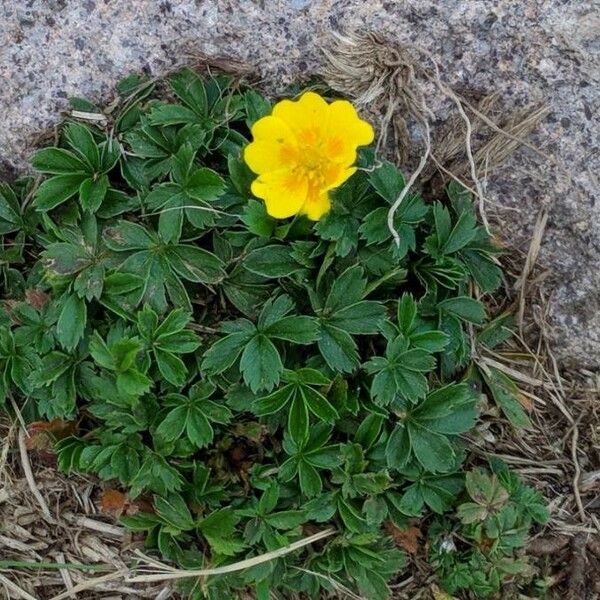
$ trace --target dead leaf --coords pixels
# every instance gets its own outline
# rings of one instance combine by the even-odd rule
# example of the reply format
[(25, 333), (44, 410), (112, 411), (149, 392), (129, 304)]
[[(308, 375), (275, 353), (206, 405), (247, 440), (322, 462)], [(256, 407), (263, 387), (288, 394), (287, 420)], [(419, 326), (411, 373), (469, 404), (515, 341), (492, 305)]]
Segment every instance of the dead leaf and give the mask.
[(38, 310), (40, 310), (43, 308), (50, 298), (48, 294), (37, 288), (33, 288), (25, 290), (25, 297), (27, 302), (33, 307)]
[(419, 544), (419, 540), (422, 536), (422, 533), (418, 527), (413, 526), (406, 529), (402, 529), (388, 519), (384, 524), (386, 530), (392, 538), (396, 546), (403, 549), (408, 553), (413, 555), (417, 553)]
[(26, 440), (26, 445), (29, 450), (48, 452), (53, 450), (55, 442), (74, 434), (76, 430), (77, 424), (75, 421), (67, 421), (60, 419), (54, 419), (50, 421), (36, 421), (29, 424), (27, 429), (29, 434)]
[(433, 596), (434, 600), (456, 600), (456, 598), (445, 592), (440, 589), (437, 585), (433, 584), (432, 585), (431, 589)]
[(526, 411), (531, 412), (534, 410), (534, 401), (528, 396), (521, 392), (520, 391), (517, 395), (517, 399), (521, 405)]
[(114, 489), (108, 489), (103, 492), (100, 501), (100, 506), (102, 513), (118, 517), (122, 515), (125, 511), (128, 504), (128, 500), (126, 495), (118, 490)]
[(150, 513), (154, 513), (154, 508), (151, 502), (148, 501), (141, 498), (134, 501), (128, 501), (125, 509), (125, 513), (129, 516), (135, 515), (139, 512)]

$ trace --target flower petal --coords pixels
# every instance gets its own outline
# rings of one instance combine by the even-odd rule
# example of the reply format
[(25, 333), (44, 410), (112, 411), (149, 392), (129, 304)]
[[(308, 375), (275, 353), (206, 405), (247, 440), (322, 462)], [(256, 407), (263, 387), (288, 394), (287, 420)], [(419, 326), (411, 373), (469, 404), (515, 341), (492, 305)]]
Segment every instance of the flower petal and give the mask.
[(325, 185), (322, 191), (328, 191), (338, 187), (348, 179), (357, 171), (357, 167), (342, 168), (342, 165), (330, 165), (326, 172)]
[(300, 144), (313, 145), (318, 144), (322, 137), (324, 125), (327, 117), (328, 105), (322, 97), (313, 92), (306, 92), (296, 101), (288, 100), (284, 100), (276, 104), (273, 110), (273, 115), (286, 123), (294, 133), (297, 139)]
[(298, 213), (307, 199), (308, 185), (306, 179), (289, 170), (279, 170), (262, 174), (252, 183), (251, 188), (252, 192), (255, 196), (264, 200), (269, 215), (275, 218), (285, 218), (290, 217)]
[(350, 165), (356, 158), (356, 147), (370, 144), (374, 138), (374, 130), (370, 124), (359, 117), (354, 107), (350, 102), (343, 100), (336, 100), (328, 108), (327, 123), (325, 128), (324, 139), (327, 155), (334, 161)]
[(269, 141), (281, 143), (287, 143), (295, 145), (296, 141), (293, 131), (285, 121), (273, 115), (269, 115), (261, 118), (253, 124), (251, 131), (254, 141)]
[(317, 221), (331, 209), (331, 203), (327, 191), (316, 195), (310, 195), (302, 207), (301, 213), (306, 215), (310, 220)]
[(299, 152), (295, 144), (290, 144), (289, 142), (269, 141), (255, 141), (246, 146), (244, 150), (244, 158), (246, 163), (254, 173), (260, 174), (283, 169), (288, 169), (297, 164), (299, 157)]

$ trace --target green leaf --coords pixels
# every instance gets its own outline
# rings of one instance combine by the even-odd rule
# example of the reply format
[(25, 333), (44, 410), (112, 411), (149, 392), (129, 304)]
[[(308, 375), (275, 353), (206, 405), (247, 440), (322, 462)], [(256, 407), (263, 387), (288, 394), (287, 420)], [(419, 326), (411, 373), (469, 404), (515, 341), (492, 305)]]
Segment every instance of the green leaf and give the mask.
[(283, 370), (283, 366), (278, 351), (266, 335), (262, 334), (257, 334), (251, 339), (243, 350), (240, 362), (240, 370), (242, 371), (245, 382), (254, 393), (260, 390), (270, 390), (279, 383), (280, 376)]
[(444, 435), (436, 433), (418, 425), (411, 423), (408, 427), (410, 442), (413, 451), (417, 459), (427, 471), (434, 473), (442, 471), (442, 472), (450, 470), (454, 464), (455, 458), (455, 453), (454, 449), (448, 440)]
[(298, 468), (299, 481), (301, 490), (304, 495), (309, 498), (317, 496), (321, 493), (323, 487), (321, 477), (316, 469), (306, 462), (300, 462)]
[(306, 516), (304, 512), (295, 510), (289, 510), (270, 514), (264, 519), (268, 524), (277, 529), (287, 530), (295, 528), (303, 524), (306, 520)]
[[(231, 334), (219, 340), (212, 345), (205, 354), (201, 368), (212, 374), (217, 374), (223, 372), (234, 364), (252, 335), (252, 329), (250, 332), (246, 331)], [(252, 324), (248, 322), (247, 323), (253, 328)]]
[(40, 211), (48, 211), (55, 208), (70, 198), (77, 194), (82, 183), (86, 178), (86, 174), (66, 174), (55, 176), (45, 181), (38, 187), (35, 197), (35, 206)]
[(151, 247), (156, 241), (153, 235), (145, 228), (139, 224), (128, 221), (120, 221), (115, 225), (104, 230), (104, 240), (110, 249), (116, 251), (129, 251), (145, 249)]
[(276, 221), (267, 214), (264, 203), (250, 199), (244, 207), (244, 211), (241, 217), (242, 222), (247, 226), (249, 232), (263, 238), (271, 238), (276, 226)]
[(263, 515), (272, 512), (276, 507), (279, 499), (280, 491), (279, 485), (275, 482), (272, 482), (266, 489), (260, 499), (258, 505), (258, 512)]
[(56, 334), (59, 342), (66, 350), (74, 350), (84, 333), (87, 319), (87, 309), (85, 301), (73, 294), (69, 294), (65, 301), (56, 326)]
[(176, 246), (169, 252), (168, 256), (170, 264), (174, 271), (186, 280), (196, 282), (208, 284), (216, 284), (223, 280), (225, 276), (225, 272), (223, 269), (223, 263), (215, 255), (208, 251), (194, 246), (181, 244)]
[(276, 278), (289, 276), (301, 269), (300, 265), (296, 263), (291, 254), (289, 249), (284, 246), (278, 245), (271, 245), (260, 248), (258, 248), (250, 252), (242, 262), (244, 268), (253, 273), (269, 278)]
[(404, 293), (398, 303), (398, 312), (397, 316), (400, 332), (406, 336), (411, 332), (417, 313), (417, 304), (411, 294)]
[(485, 308), (481, 302), (472, 298), (465, 296), (459, 296), (444, 300), (437, 305), (439, 310), (446, 313), (468, 322), (476, 324), (480, 324), (484, 322), (486, 315)]
[(282, 410), (290, 400), (294, 398), (296, 394), (294, 386), (284, 386), (283, 388), (279, 389), (267, 396), (262, 397), (257, 400), (254, 408), (255, 412), (258, 416), (265, 416), (276, 413)]
[(186, 107), (172, 104), (159, 104), (153, 107), (149, 115), (149, 121), (152, 126), (162, 126), (175, 125), (195, 122), (197, 118), (196, 114), (193, 111)]
[(208, 100), (205, 85), (200, 77), (190, 69), (184, 69), (184, 70), (170, 78), (170, 84), (173, 90), (178, 97), (197, 114), (206, 114), (208, 109)]
[(393, 430), (387, 442), (385, 451), (387, 463), (390, 468), (401, 470), (407, 463), (411, 455), (411, 440), (407, 430), (404, 426), (396, 425)]
[(369, 182), (381, 197), (385, 199), (389, 204), (393, 204), (396, 200), (405, 186), (404, 178), (396, 166), (388, 161), (384, 161), (381, 166), (373, 171), (369, 175)]
[(302, 398), (305, 404), (312, 413), (319, 419), (324, 422), (333, 424), (339, 416), (336, 410), (329, 402), (324, 395), (310, 387), (303, 385), (299, 390)]
[(45, 148), (36, 152), (32, 159), (32, 167), (41, 172), (58, 175), (63, 174), (83, 173), (88, 171), (88, 167), (74, 154), (67, 150), (59, 148)]
[[(227, 161), (228, 169), (231, 181), (235, 189), (242, 198), (250, 198), (251, 194), (251, 185), (256, 176), (249, 168), (244, 160), (233, 154), (229, 154)], [(265, 210), (264, 203), (253, 200), (248, 201), (251, 203), (259, 204)], [(271, 220), (275, 226), (276, 222), (273, 218)]]
[(88, 267), (90, 263), (90, 256), (84, 246), (68, 243), (56, 243), (50, 245), (43, 254), (45, 268), (54, 274), (63, 276), (66, 275), (73, 275)]
[(465, 211), (461, 213), (456, 223), (447, 238), (442, 248), (443, 254), (451, 254), (463, 248), (473, 240), (477, 232), (476, 227), (476, 219), (474, 213)]
[(239, 520), (233, 510), (226, 508), (212, 512), (200, 522), (199, 529), (206, 538), (213, 550), (218, 553), (228, 556), (232, 556), (242, 550), (245, 546), (234, 535), (236, 526)]
[(212, 201), (218, 198), (224, 191), (225, 187), (225, 183), (222, 177), (213, 170), (206, 168), (201, 168), (194, 171), (184, 184), (183, 189), (188, 196), (198, 201)]
[(435, 366), (435, 359), (426, 351), (418, 348), (408, 349), (405, 341), (400, 337), (389, 343), (386, 352), (386, 358), (374, 357), (364, 365), (367, 372), (374, 375), (371, 390), (371, 396), (376, 403), (385, 406), (393, 402), (399, 396), (413, 402), (424, 396), (428, 388), (427, 379), (423, 374), (432, 370)]
[(319, 350), (329, 366), (335, 371), (352, 372), (359, 364), (357, 348), (351, 336), (345, 331), (336, 327), (324, 323), (321, 327), (320, 335), (318, 341)]
[(325, 303), (324, 310), (328, 313), (334, 315), (340, 310), (353, 305), (362, 300), (366, 285), (363, 268), (356, 265), (345, 270), (340, 276), (335, 279)]
[(246, 119), (246, 123), (249, 128), (259, 119), (271, 113), (271, 104), (267, 99), (255, 91), (251, 89), (244, 94), (244, 104), (247, 117)]
[(147, 377), (142, 373), (134, 369), (130, 369), (118, 374), (116, 382), (117, 384), (117, 389), (123, 394), (128, 395), (139, 396), (147, 392), (152, 384), (152, 380)]
[(447, 208), (439, 202), (433, 204), (433, 213), (438, 243), (440, 247), (443, 247), (449, 237), (451, 230), (451, 219), (450, 214)]
[(425, 331), (418, 333), (411, 334), (410, 338), (410, 342), (413, 347), (424, 350), (429, 353), (433, 353), (442, 352), (449, 342), (449, 336), (441, 331), (434, 330), (430, 331)]
[(336, 311), (332, 316), (328, 318), (328, 323), (351, 334), (357, 335), (378, 333), (382, 323), (386, 315), (385, 307), (380, 303), (372, 301), (362, 301)]
[(356, 431), (355, 438), (356, 443), (360, 444), (363, 448), (370, 448), (378, 438), (382, 428), (384, 419), (381, 415), (370, 413), (362, 422)]
[(64, 131), (65, 138), (75, 153), (88, 164), (92, 170), (97, 170), (100, 165), (100, 157), (98, 147), (93, 137), (89, 128), (83, 124), (71, 122), (66, 125)]
[(157, 428), (156, 432), (159, 436), (168, 441), (175, 441), (181, 437), (187, 425), (188, 411), (185, 406), (178, 406), (169, 412), (159, 425)]
[(302, 397), (296, 395), (291, 405), (288, 418), (288, 429), (291, 439), (301, 447), (308, 439), (309, 435), (309, 423), (308, 408), (307, 404)]
[(96, 212), (102, 203), (107, 193), (109, 183), (107, 175), (105, 174), (96, 179), (88, 178), (83, 181), (79, 190), (81, 206), (85, 210), (89, 212)]
[(494, 367), (489, 367), (481, 372), (491, 392), (493, 399), (506, 417), (514, 427), (521, 428), (531, 428), (532, 424), (530, 420), (519, 401), (520, 392), (515, 383), (506, 375)]
[(191, 442), (195, 444), (199, 449), (209, 445), (212, 441), (214, 436), (214, 431), (208, 419), (201, 409), (194, 407), (188, 411), (186, 422), (186, 433)]
[(187, 531), (193, 529), (195, 525), (194, 520), (189, 510), (185, 501), (182, 496), (176, 493), (172, 493), (166, 497), (154, 496), (154, 505), (157, 514), (161, 520), (168, 525), (173, 531)]
[(309, 344), (315, 341), (318, 337), (319, 330), (317, 321), (313, 318), (305, 316), (288, 316), (277, 321), (262, 331), (269, 337), (289, 341), (298, 344)]
[(172, 353), (164, 351), (158, 348), (154, 348), (154, 353), (157, 363), (159, 369), (164, 378), (169, 382), (178, 387), (185, 384), (187, 377), (187, 369), (181, 359)]

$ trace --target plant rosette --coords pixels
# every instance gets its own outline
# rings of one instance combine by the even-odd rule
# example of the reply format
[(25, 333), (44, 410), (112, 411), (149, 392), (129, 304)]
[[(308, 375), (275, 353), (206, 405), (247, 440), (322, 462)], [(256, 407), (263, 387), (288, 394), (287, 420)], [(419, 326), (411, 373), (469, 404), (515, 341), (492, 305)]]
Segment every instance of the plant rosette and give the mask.
[[(406, 568), (406, 548), (397, 532), (410, 529), (429, 536), (430, 562), (446, 589), (493, 594), (508, 580), (520, 583), (532, 575), (517, 556), (532, 523), (545, 520), (543, 505), (535, 493), (498, 465), (488, 472), (464, 467), (469, 448), (464, 436), (477, 425), (483, 390), (515, 428), (530, 426), (515, 385), (499, 370), (480, 372), (471, 359), (481, 347), (499, 345), (511, 335), (508, 316), (489, 316), (481, 300), (502, 282), (497, 249), (477, 220), (473, 200), (466, 190), (452, 182), (445, 198), (427, 199), (410, 190), (392, 218), (399, 244), (388, 227), (388, 212), (406, 184), (398, 168), (374, 155), (372, 128), (345, 99), (328, 100), (313, 91), (275, 103), (223, 76), (204, 78), (186, 69), (169, 80), (167, 90), (136, 76), (119, 83), (120, 104), (100, 125), (68, 119), (56, 145), (38, 151), (31, 160), (42, 181), (24, 180), (0, 187), (0, 235), (4, 297), (0, 335), (0, 399), (10, 411), (13, 399), (27, 421), (59, 419), (76, 423), (56, 436), (59, 468), (96, 474), (146, 509), (120, 517), (129, 529), (146, 533), (146, 548), (183, 569), (227, 565), (283, 548), (329, 527), (334, 533), (320, 542), (231, 573), (208, 578), (201, 587), (184, 579), (180, 589), (193, 598), (227, 599), (250, 587), (264, 600), (272, 594), (318, 596), (346, 588), (372, 600), (389, 597), (388, 581)], [(78, 115), (100, 110), (82, 99), (71, 100)]]

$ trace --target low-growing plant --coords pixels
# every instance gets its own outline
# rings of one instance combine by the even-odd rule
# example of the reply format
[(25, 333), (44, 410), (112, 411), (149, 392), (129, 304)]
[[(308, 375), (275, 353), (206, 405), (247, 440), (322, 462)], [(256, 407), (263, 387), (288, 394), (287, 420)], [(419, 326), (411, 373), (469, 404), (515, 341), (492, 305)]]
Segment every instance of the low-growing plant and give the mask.
[[(529, 425), (513, 384), (499, 369), (479, 370), (473, 360), (483, 344), (491, 347), (511, 335), (505, 314), (490, 320), (485, 306), (474, 293), (492, 293), (501, 282), (497, 248), (478, 221), (469, 192), (452, 182), (446, 197), (428, 201), (410, 192), (393, 217), (401, 243), (396, 245), (387, 223), (388, 211), (406, 184), (400, 171), (368, 147), (360, 150), (357, 164), (315, 209), (298, 208), (296, 217), (279, 221), (266, 211), (278, 211), (243, 159), (253, 125), (272, 110), (266, 98), (221, 76), (204, 79), (188, 69), (171, 78), (166, 89), (138, 77), (119, 83), (120, 107), (98, 119), (98, 109), (82, 100), (73, 100), (78, 115), (92, 114), (93, 120), (68, 120), (56, 145), (36, 152), (31, 163), (41, 176), (0, 187), (0, 254), (4, 293), (0, 346), (0, 401), (19, 408), (25, 420), (58, 419), (77, 421), (77, 433), (57, 442), (59, 467), (94, 474), (144, 502), (145, 509), (121, 518), (129, 529), (146, 533), (146, 546), (182, 567), (219, 566), (278, 549), (329, 526), (335, 534), (315, 545), (235, 573), (182, 584), (194, 598), (229, 599), (240, 589), (254, 588), (259, 599), (273, 592), (311, 596), (349, 587), (370, 600), (388, 597), (387, 581), (402, 571), (407, 559), (390, 536), (390, 524), (402, 530), (418, 519), (424, 531), (429, 526), (431, 559), (445, 588), (488, 595), (526, 569), (516, 556), (532, 523), (544, 520), (541, 498), (505, 470), (492, 475), (463, 467), (481, 405), (481, 385), (515, 426)], [(254, 197), (250, 188), (267, 196), (266, 204)], [(362, 129), (356, 143), (367, 143), (367, 130)]]

